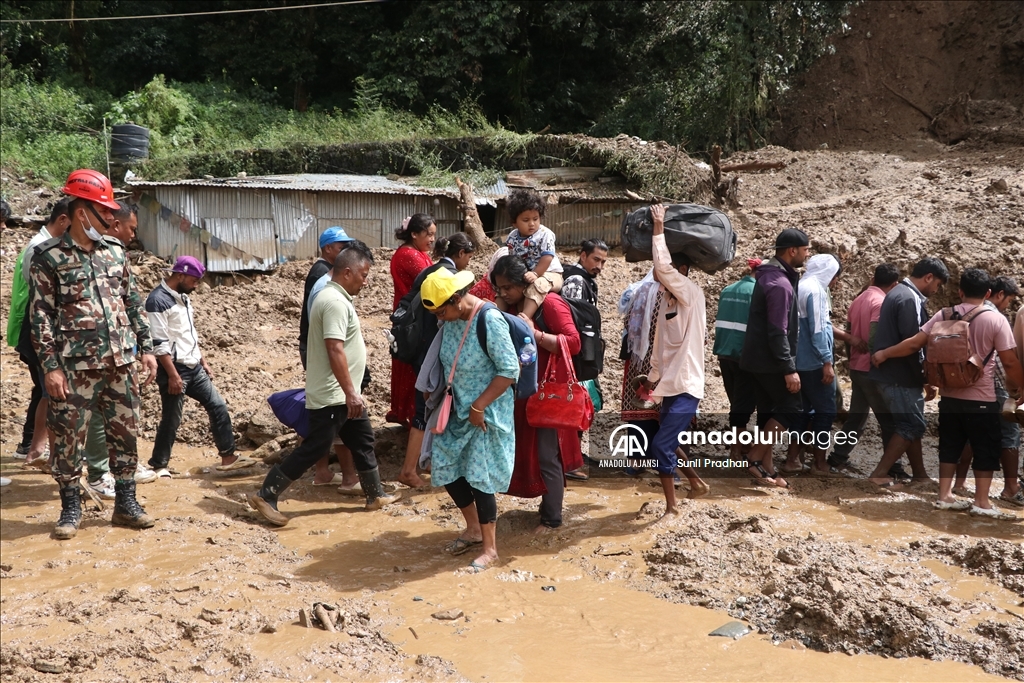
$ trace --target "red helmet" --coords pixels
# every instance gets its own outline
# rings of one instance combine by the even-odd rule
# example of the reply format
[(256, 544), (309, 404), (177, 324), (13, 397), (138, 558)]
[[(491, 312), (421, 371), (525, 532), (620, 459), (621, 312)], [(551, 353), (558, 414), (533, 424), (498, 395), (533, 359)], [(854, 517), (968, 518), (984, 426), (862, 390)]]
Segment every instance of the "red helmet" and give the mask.
[(120, 207), (113, 198), (113, 190), (111, 182), (105, 175), (90, 169), (79, 169), (69, 175), (62, 193), (70, 196), (84, 199), (101, 205), (116, 211)]

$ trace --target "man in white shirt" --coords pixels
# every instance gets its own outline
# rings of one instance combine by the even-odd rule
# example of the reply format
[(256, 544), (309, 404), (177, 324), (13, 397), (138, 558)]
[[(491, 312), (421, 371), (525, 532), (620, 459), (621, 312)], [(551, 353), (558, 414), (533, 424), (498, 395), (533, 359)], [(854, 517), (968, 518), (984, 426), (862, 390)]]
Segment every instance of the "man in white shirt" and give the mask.
[[(647, 387), (657, 383), (652, 394), (662, 402), (659, 430), (652, 441), (651, 448), (658, 461), (657, 467), (666, 500), (666, 515), (677, 513), (674, 485), (674, 476), (678, 460), (685, 460), (687, 456), (679, 445), (678, 435), (689, 429), (704, 393), (704, 345), (706, 330), (706, 310), (704, 293), (688, 276), (689, 260), (683, 253), (669, 254), (664, 235), (665, 206), (652, 205), (654, 275), (664, 293), (658, 317)], [(679, 467), (691, 486), (688, 498), (697, 498), (707, 494), (710, 488), (691, 467)]]
[(213, 435), (221, 460), (218, 470), (235, 470), (255, 465), (254, 460), (236, 455), (232, 425), (225, 402), (211, 382), (213, 374), (199, 347), (198, 334), (195, 327), (193, 309), (188, 297), (196, 288), (206, 269), (195, 257), (182, 255), (176, 261), (168, 277), (148, 295), (145, 306), (151, 326), (154, 350), (159, 366), (156, 380), (161, 394), (162, 412), (149, 465), (162, 477), (169, 477), (169, 460), (181, 419), (185, 396), (190, 397), (200, 402), (208, 414)]

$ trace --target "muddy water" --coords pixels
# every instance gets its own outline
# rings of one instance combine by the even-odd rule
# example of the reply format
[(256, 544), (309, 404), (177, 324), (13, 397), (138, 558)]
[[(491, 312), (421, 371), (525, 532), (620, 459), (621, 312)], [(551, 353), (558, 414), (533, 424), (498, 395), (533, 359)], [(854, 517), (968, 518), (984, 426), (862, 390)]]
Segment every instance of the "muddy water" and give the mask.
[[(35, 672), (12, 659), (15, 650), (28, 662), (43, 656), (80, 663), (83, 649), (99, 658), (85, 673), (89, 680), (113, 680), (161, 671), (170, 680), (249, 678), (280, 680), (467, 678), (474, 680), (976, 680), (991, 678), (979, 668), (961, 663), (815, 652), (793, 643), (774, 644), (769, 634), (754, 633), (735, 641), (706, 635), (732, 618), (720, 611), (673, 603), (637, 589), (647, 573), (642, 553), (702, 506), (717, 504), (743, 515), (766, 513), (779, 534), (817, 531), (821, 536), (864, 544), (932, 538), (939, 534), (1020, 540), (1020, 525), (991, 525), (960, 515), (936, 516), (924, 495), (876, 496), (857, 483), (798, 481), (792, 493), (758, 491), (741, 480), (716, 480), (711, 499), (685, 505), (683, 520), (656, 523), (661, 494), (649, 481), (613, 481), (576, 485), (566, 492), (566, 526), (543, 536), (532, 536), (536, 501), (499, 499), (499, 566), (477, 575), (464, 571), (473, 554), (452, 558), (441, 550), (459, 531), (459, 515), (442, 492), (406, 492), (402, 502), (381, 513), (365, 513), (356, 499), (339, 498), (332, 487), (313, 487), (308, 479), (297, 482), (282, 499), (281, 510), (293, 518), (286, 528), (271, 531), (256, 521), (241, 499), (261, 481), (263, 472), (229, 479), (200, 469), (211, 464), (211, 449), (175, 449), (175, 464), (189, 476), (139, 487), (148, 511), (161, 519), (156, 528), (142, 533), (110, 528), (106, 513), (89, 513), (78, 538), (60, 545), (48, 537), (60, 503), (48, 477), (19, 471), (6, 456), (3, 470), (16, 481), (2, 493), (2, 612), (5, 680), (28, 680)], [(297, 611), (317, 600), (362, 605), (372, 616), (372, 628), (398, 648), (378, 647), (368, 638), (301, 628)], [(959, 600), (984, 600), (991, 608), (971, 617), (976, 621), (1020, 610), (1018, 596), (987, 578), (971, 575), (938, 560), (924, 560)], [(432, 668), (415, 664), (417, 655), (438, 656), (452, 665)], [(463, 610), (464, 618), (443, 622), (430, 615), (449, 608)]]

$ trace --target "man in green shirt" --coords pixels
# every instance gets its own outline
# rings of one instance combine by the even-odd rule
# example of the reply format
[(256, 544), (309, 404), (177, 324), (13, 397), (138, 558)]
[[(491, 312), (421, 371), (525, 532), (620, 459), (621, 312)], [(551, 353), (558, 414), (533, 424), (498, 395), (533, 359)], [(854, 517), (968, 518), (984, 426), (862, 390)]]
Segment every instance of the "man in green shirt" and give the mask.
[(366, 284), (373, 259), (371, 251), (364, 247), (350, 247), (339, 254), (334, 263), (333, 276), (316, 299), (309, 316), (305, 394), (309, 420), (309, 436), (281, 463), (271, 469), (258, 492), (248, 495), (249, 505), (275, 526), (284, 526), (289, 520), (277, 509), (278, 497), (289, 485), (329, 452), (336, 434), (352, 453), (366, 501), (366, 510), (376, 510), (400, 498), (384, 494), (374, 452), (374, 434), (359, 391), (366, 364), (366, 349), (357, 315), (352, 300)]
[[(740, 280), (724, 288), (721, 292), (715, 325), (715, 340), (713, 352), (718, 358), (723, 383), (730, 402), (729, 425), (744, 432), (756, 407), (756, 401), (752, 380), (747, 372), (741, 369), (739, 363), (744, 343), (751, 299), (755, 283), (753, 272), (761, 263), (760, 259), (748, 259), (748, 269)], [(739, 459), (742, 449), (739, 444), (733, 444), (730, 449), (730, 457)]]

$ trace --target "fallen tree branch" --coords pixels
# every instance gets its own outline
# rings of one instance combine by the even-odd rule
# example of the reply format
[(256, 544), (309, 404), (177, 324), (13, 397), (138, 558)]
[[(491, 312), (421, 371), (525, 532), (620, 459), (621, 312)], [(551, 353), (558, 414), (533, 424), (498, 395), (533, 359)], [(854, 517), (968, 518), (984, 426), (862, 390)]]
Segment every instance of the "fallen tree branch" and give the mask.
[(923, 115), (931, 122), (934, 117), (924, 109), (913, 102), (905, 96), (893, 88), (883, 81), (880, 81), (891, 93), (898, 97), (914, 109)]
[(786, 167), (786, 162), (746, 162), (748, 163), (729, 164), (720, 166), (721, 172), (756, 171), (761, 170), (766, 170), (781, 169)]

